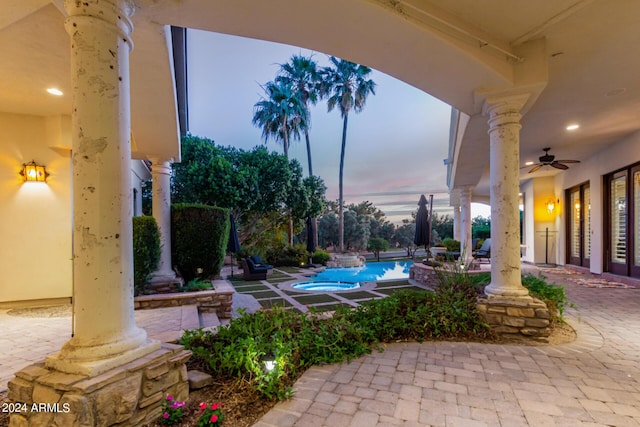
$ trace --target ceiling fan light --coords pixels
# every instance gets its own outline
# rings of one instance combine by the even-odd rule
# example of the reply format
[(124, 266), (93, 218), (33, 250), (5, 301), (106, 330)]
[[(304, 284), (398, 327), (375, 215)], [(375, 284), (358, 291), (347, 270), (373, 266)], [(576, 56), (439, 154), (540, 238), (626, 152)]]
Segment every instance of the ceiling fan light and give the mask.
[(532, 161), (527, 161), (526, 163), (525, 161), (525, 166), (529, 166), (534, 164), (534, 162)]
[(571, 131), (578, 129), (581, 126), (577, 124), (571, 124), (566, 127), (566, 130)]

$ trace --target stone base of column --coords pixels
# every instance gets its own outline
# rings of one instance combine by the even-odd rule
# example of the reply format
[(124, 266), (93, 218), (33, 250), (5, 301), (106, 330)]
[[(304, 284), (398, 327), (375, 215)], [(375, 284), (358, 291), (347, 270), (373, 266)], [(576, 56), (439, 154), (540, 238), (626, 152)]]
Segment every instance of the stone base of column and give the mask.
[(480, 297), (477, 302), (476, 306), (480, 314), (489, 325), (492, 330), (502, 337), (516, 341), (528, 340), (542, 342), (547, 342), (551, 333), (550, 324), (550, 313), (545, 303), (535, 298), (529, 298), (528, 300), (518, 299)]
[(146, 287), (149, 290), (153, 292), (163, 293), (166, 292), (173, 292), (184, 285), (184, 281), (182, 277), (177, 277), (173, 271), (159, 271), (151, 274), (148, 280)]
[[(74, 354), (72, 350), (65, 354), (67, 343), (60, 352), (52, 354), (47, 357), (45, 362), (47, 367), (64, 373), (92, 376), (97, 376), (107, 371), (135, 360), (143, 357), (157, 350), (161, 347), (161, 342), (154, 340), (148, 340), (140, 345), (122, 352), (101, 358), (94, 358), (78, 359), (70, 357), (68, 353)], [(101, 350), (109, 349), (121, 343), (115, 344), (107, 344), (97, 347), (84, 348), (75, 352), (75, 355), (101, 354)]]
[(11, 415), (9, 427), (56, 426), (74, 427), (97, 426), (139, 426), (148, 424), (161, 416), (161, 404), (169, 393), (178, 400), (186, 401), (189, 393), (186, 363), (192, 354), (181, 346), (170, 344), (163, 344), (161, 348), (146, 356), (115, 368), (96, 376), (88, 376), (64, 373), (48, 367), (42, 362), (31, 365), (18, 372), (8, 385), (8, 399), (12, 402), (22, 404), (23, 411)]

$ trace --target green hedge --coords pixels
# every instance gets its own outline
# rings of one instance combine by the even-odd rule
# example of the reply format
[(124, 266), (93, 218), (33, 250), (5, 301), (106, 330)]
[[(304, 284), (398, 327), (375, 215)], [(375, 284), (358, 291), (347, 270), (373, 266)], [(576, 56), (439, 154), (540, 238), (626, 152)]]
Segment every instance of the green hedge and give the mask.
[(149, 216), (138, 216), (133, 218), (133, 246), (134, 268), (134, 295), (140, 295), (143, 291), (149, 275), (157, 269), (158, 264), (160, 257), (160, 234), (155, 219)]
[(197, 277), (209, 278), (218, 276), (223, 264), (230, 229), (229, 214), (228, 209), (196, 204), (174, 204), (171, 208), (172, 252), (173, 261), (186, 283)]

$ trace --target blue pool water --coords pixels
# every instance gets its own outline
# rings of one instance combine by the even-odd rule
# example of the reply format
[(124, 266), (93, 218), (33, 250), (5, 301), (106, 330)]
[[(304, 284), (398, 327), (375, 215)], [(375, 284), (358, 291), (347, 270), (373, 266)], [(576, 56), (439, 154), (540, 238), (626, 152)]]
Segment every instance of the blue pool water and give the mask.
[(409, 278), (409, 270), (413, 262), (371, 262), (362, 267), (338, 268), (329, 268), (309, 280), (315, 282), (348, 282), (353, 283), (360, 282), (399, 279)]

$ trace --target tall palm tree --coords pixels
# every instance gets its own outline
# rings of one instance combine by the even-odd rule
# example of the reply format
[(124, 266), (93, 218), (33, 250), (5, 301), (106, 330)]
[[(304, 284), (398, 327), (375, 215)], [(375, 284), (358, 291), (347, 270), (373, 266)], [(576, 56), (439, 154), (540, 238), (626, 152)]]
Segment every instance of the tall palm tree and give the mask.
[(310, 126), (309, 105), (315, 105), (318, 99), (321, 77), (317, 67), (317, 63), (310, 58), (299, 55), (293, 55), (288, 63), (284, 64), (280, 64), (280, 69), (275, 81), (290, 86), (304, 107), (307, 111), (307, 120), (301, 128), (304, 132), (307, 150), (308, 166), (309, 176), (313, 176), (311, 148), (310, 144), (309, 131)]
[(300, 138), (300, 129), (306, 126), (308, 113), (305, 107), (292, 89), (290, 85), (279, 82), (269, 82), (262, 88), (267, 96), (254, 105), (254, 115), (251, 123), (262, 128), (262, 135), (267, 143), (270, 137), (282, 142), (285, 156), (288, 158), (288, 153), (291, 137), (298, 139)]
[(347, 128), (349, 112), (353, 109), (355, 113), (361, 112), (365, 105), (367, 97), (370, 93), (375, 95), (375, 82), (368, 77), (372, 70), (365, 66), (331, 56), (330, 61), (333, 66), (322, 68), (323, 80), (322, 94), (328, 96), (328, 109), (330, 113), (337, 105), (343, 119), (343, 126), (339, 176), (339, 252), (344, 251), (344, 220), (343, 175)]
[[(262, 135), (265, 139), (265, 144), (271, 136), (277, 141), (282, 141), (285, 156), (288, 160), (288, 153), (291, 135), (298, 140), (300, 137), (300, 130), (306, 126), (308, 114), (308, 110), (305, 108), (300, 99), (295, 93), (290, 85), (280, 82), (268, 82), (263, 88), (268, 98), (264, 98), (254, 105), (254, 116), (252, 120), (253, 124), (262, 128)], [(290, 212), (288, 232), (288, 239), (289, 245), (293, 245), (293, 219)]]

